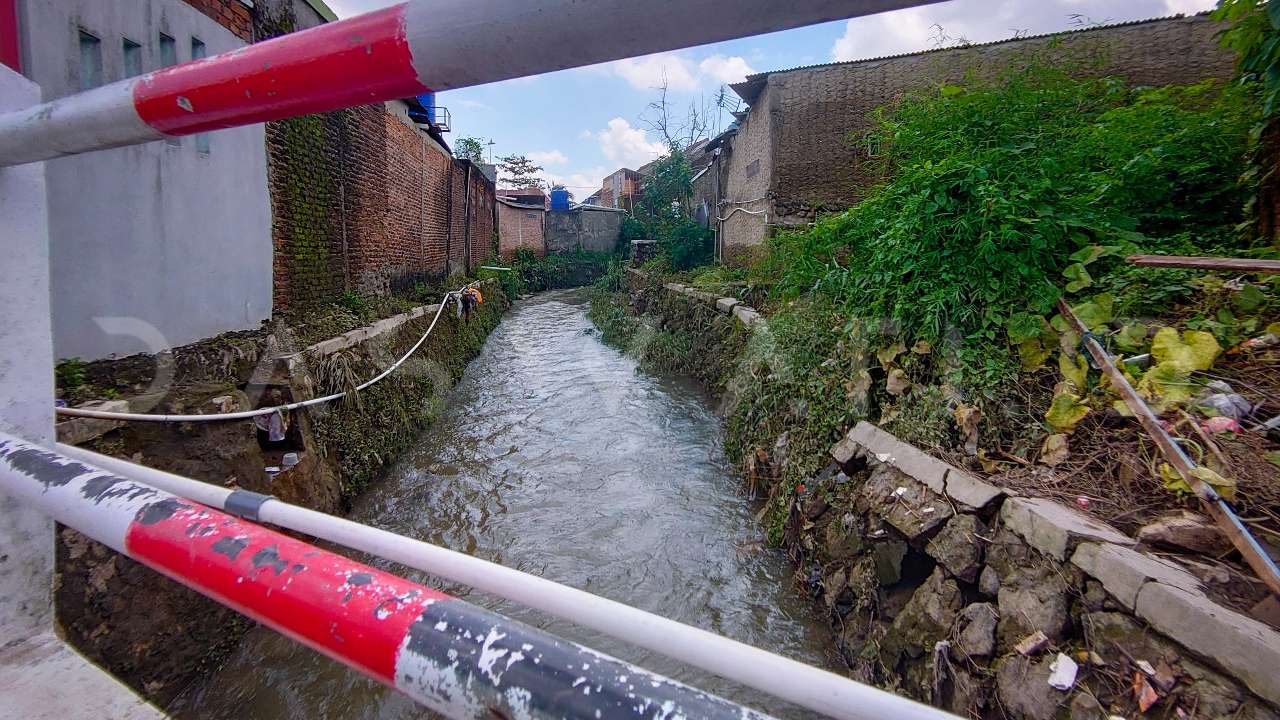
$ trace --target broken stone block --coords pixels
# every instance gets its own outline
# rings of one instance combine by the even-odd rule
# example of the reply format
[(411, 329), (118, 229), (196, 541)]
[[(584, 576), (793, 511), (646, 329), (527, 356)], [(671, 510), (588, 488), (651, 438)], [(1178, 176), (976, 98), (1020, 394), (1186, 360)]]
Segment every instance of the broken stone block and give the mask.
[(999, 625), (999, 635), (1002, 647), (1009, 647), (1036, 631), (1041, 631), (1052, 640), (1061, 640), (1069, 622), (1069, 589), (1059, 573), (1050, 568), (1042, 566), (1032, 566), (1014, 573), (1004, 579), (997, 595), (1000, 618)]
[(902, 472), (888, 465), (880, 465), (875, 467), (861, 489), (862, 495), (872, 510), (905, 536), (908, 541), (913, 541), (934, 531), (954, 515), (950, 504), (943, 498)]
[(990, 566), (985, 566), (979, 575), (978, 584), (979, 591), (983, 596), (993, 598), (997, 595), (1000, 585), (999, 574)]
[(1135, 613), (1155, 629), (1199, 655), (1208, 659), (1241, 681), (1260, 697), (1280, 705), (1280, 654), (1280, 633), (1261, 622), (1221, 606), (1205, 596), (1158, 582), (1147, 582), (1138, 592)]
[(1059, 704), (1064, 700), (1065, 694), (1052, 688), (1048, 683), (1053, 657), (1046, 657), (1038, 661), (1019, 655), (1012, 655), (1001, 660), (996, 667), (996, 685), (1000, 702), (1009, 717), (1019, 720), (1050, 720), (1055, 717)]
[(1146, 583), (1154, 580), (1175, 586), (1197, 594), (1202, 594), (1201, 583), (1197, 577), (1173, 563), (1140, 553), (1130, 548), (1107, 544), (1087, 542), (1079, 545), (1071, 559), (1072, 564), (1101, 582), (1106, 591), (1128, 609), (1134, 608), (1139, 590)]
[[(91, 441), (111, 431), (124, 426), (123, 422), (119, 421), (91, 418), (72, 417), (56, 423), (56, 437), (59, 442), (72, 445), (80, 445)], [(87, 402), (77, 406), (81, 409), (110, 412), (130, 412), (129, 401), (121, 400)]]
[(982, 567), (983, 537), (988, 537), (988, 528), (974, 515), (963, 514), (955, 517), (927, 544), (926, 551), (956, 577), (966, 582), (975, 582)]
[(732, 308), (732, 314), (741, 324), (748, 328), (752, 327), (763, 320), (763, 319), (756, 310), (747, 306), (739, 304)]
[(1135, 542), (1112, 527), (1065, 506), (1042, 498), (1011, 497), (1002, 504), (1000, 515), (1005, 526), (1019, 535), (1038, 551), (1060, 561), (1064, 561), (1072, 548), (1083, 539), (1132, 546)]
[(908, 549), (906, 543), (892, 540), (876, 542), (872, 547), (872, 555), (876, 578), (880, 585), (887, 586), (897, 583), (901, 578), (901, 565)]
[(1219, 527), (1207, 518), (1201, 515), (1186, 511), (1182, 511), (1176, 514), (1165, 516), (1140, 528), (1137, 534), (1137, 539), (1145, 544), (1189, 550), (1192, 552), (1211, 555), (1217, 555), (1232, 550), (1231, 541)]
[(961, 657), (982, 658), (990, 657), (994, 654), (996, 646), (995, 638), (998, 620), (997, 609), (991, 603), (977, 603), (964, 608), (959, 617), (959, 633), (955, 648), (962, 653)]
[(924, 584), (917, 589), (901, 612), (896, 617), (881, 643), (881, 660), (887, 668), (895, 668), (899, 658), (905, 655), (912, 658), (918, 658), (933, 648), (936, 642), (947, 638), (950, 629), (963, 605), (963, 597), (955, 581), (950, 579), (940, 568), (936, 568)]
[(716, 303), (717, 310), (726, 314), (730, 314), (734, 306), (740, 304), (740, 301), (734, 298), (722, 297), (717, 300)]

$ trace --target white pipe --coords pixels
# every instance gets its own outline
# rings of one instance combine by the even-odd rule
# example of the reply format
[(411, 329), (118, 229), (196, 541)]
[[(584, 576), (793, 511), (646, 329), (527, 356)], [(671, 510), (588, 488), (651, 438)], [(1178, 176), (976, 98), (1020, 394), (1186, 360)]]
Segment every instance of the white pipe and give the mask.
[[(849, 679), (661, 616), (475, 557), (334, 516), (288, 504), (273, 498), (263, 503), (257, 512), (260, 521), (329, 541), (488, 592), (640, 646), (831, 717), (846, 720), (936, 720), (955, 717), (939, 710)], [(58, 452), (218, 509), (223, 507), (231, 490), (59, 443)]]
[[(327, 403), (340, 399), (354, 392), (359, 392), (379, 382), (393, 372), (412, 356), (431, 334), (449, 301), (457, 293), (447, 293), (438, 307), (430, 325), (414, 346), (398, 360), (379, 375), (349, 391), (345, 391), (304, 401), (252, 410), (226, 413), (175, 415), (119, 412), (60, 407), (54, 408), (57, 415), (121, 421), (166, 422), (218, 422), (245, 419)], [(473, 282), (463, 288), (470, 287), (477, 283)]]

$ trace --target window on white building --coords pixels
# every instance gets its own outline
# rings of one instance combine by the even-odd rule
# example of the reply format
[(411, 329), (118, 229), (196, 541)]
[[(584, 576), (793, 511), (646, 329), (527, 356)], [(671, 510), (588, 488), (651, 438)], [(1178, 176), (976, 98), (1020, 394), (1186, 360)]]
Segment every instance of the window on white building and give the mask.
[[(207, 49), (205, 43), (193, 36), (191, 39), (191, 58), (193, 61), (205, 58), (207, 55)], [(210, 140), (209, 133), (200, 133), (195, 136), (195, 143), (197, 152), (203, 155), (209, 154), (210, 150)]]
[(143, 74), (143, 65), (142, 46), (124, 37), (122, 41), (123, 67), (125, 77), (133, 77)]
[(80, 29), (79, 34), (80, 68), (80, 84), (81, 90), (88, 90), (103, 85), (103, 65), (101, 43), (98, 38)]

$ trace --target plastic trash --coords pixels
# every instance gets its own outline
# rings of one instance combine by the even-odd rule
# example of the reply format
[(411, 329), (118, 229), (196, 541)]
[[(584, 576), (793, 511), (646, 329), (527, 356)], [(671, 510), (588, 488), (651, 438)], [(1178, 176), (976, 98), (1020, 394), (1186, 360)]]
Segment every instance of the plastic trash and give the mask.
[(1056, 689), (1064, 691), (1070, 690), (1074, 685), (1078, 670), (1078, 664), (1065, 654), (1059, 653), (1050, 667), (1051, 673), (1047, 683)]

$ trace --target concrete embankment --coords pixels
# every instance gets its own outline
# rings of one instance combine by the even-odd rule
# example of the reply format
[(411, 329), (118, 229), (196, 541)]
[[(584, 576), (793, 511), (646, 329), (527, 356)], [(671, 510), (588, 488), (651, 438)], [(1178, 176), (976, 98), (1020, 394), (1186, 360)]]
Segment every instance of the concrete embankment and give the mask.
[[(268, 418), (261, 429), (251, 420), (199, 423), (129, 423), (76, 419), (59, 424), (59, 440), (203, 481), (268, 494), (308, 508), (341, 515), (369, 481), (445, 409), (445, 396), (510, 305), (495, 280), (481, 284), (486, 301), (467, 322), (447, 307), (434, 331), (414, 356), (386, 380), (344, 400)], [(411, 348), (427, 329), (438, 307), (432, 304), (305, 347), (294, 346), (287, 328), (223, 336), (154, 356), (137, 356), (90, 365), (86, 371), (95, 386), (125, 389), (123, 398), (102, 403), (109, 410), (155, 413), (211, 414), (267, 407), (346, 390), (378, 374)], [(57, 529), (55, 603), (59, 629), (76, 648), (161, 707), (233, 648), (252, 623), (231, 611), (64, 526)]]

